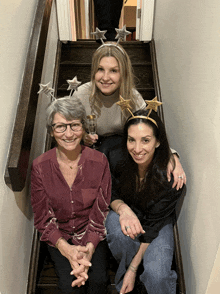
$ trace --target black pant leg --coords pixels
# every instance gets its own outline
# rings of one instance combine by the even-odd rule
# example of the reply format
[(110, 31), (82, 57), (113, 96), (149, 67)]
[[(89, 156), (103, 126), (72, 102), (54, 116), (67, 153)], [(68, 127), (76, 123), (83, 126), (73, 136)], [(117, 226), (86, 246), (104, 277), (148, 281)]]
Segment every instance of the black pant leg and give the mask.
[(108, 265), (108, 255), (109, 251), (108, 246), (106, 240), (104, 240), (99, 243), (93, 255), (92, 260), (91, 259), (92, 266), (89, 271), (88, 276), (89, 274), (88, 285), (88, 294), (98, 294), (102, 293), (103, 294), (107, 294), (107, 287), (109, 280), (107, 271)]
[(94, 0), (95, 12), (98, 23), (98, 26), (100, 30), (107, 30), (107, 32), (105, 36), (109, 41), (111, 40), (115, 40), (115, 37), (116, 33), (115, 28), (118, 28), (120, 19), (121, 11), (123, 4), (123, 0)]
[(48, 245), (48, 250), (50, 254), (52, 261), (54, 262), (55, 268), (56, 273), (59, 279), (58, 284), (58, 286), (62, 294), (86, 294), (86, 286), (81, 286), (80, 288), (76, 287), (73, 288), (71, 285), (72, 281), (76, 278), (69, 273), (73, 270), (72, 269), (69, 262), (67, 258), (66, 258), (60, 253), (58, 249), (55, 248)]
[(89, 278), (85, 285), (86, 286), (76, 287), (72, 288), (71, 284), (75, 277), (69, 274), (72, 270), (69, 261), (60, 253), (58, 249), (54, 248), (55, 247), (48, 246), (48, 250), (55, 265), (55, 269), (59, 280), (58, 284), (59, 288), (63, 294), (101, 294), (99, 293), (105, 294), (107, 293), (108, 277), (107, 271), (108, 263), (108, 248), (106, 240), (99, 243), (95, 251), (91, 260), (92, 266), (89, 270), (88, 274)]
[(113, 28), (118, 28), (119, 26), (119, 22), (121, 14), (121, 10), (123, 5), (123, 0), (110, 0), (111, 4), (111, 24)]

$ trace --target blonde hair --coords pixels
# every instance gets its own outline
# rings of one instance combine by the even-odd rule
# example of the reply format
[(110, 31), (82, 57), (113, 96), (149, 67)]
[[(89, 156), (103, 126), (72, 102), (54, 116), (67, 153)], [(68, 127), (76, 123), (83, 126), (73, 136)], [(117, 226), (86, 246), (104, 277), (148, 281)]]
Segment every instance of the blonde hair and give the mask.
[[(119, 65), (121, 81), (119, 90), (119, 94), (126, 100), (131, 99), (131, 106), (134, 107), (135, 103), (135, 98), (133, 89), (135, 88), (134, 83), (134, 77), (133, 70), (130, 59), (128, 55), (121, 45), (118, 44), (117, 46), (113, 45), (114, 46), (104, 46), (96, 50), (94, 54), (92, 59), (91, 74), (91, 78), (92, 88), (91, 93), (89, 99), (92, 111), (94, 113), (100, 116), (101, 113), (102, 101), (99, 97), (98, 92), (99, 91), (95, 83), (95, 74), (97, 73), (100, 62), (103, 57), (114, 57), (117, 61)], [(116, 44), (113, 42), (107, 42), (104, 44)], [(120, 45), (120, 49), (118, 48)]]

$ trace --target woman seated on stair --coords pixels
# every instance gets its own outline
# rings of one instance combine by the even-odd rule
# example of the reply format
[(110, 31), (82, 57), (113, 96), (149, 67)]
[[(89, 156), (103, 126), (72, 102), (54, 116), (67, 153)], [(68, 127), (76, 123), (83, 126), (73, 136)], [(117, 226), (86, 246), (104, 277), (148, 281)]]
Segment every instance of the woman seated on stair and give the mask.
[[(109, 151), (116, 146), (121, 144), (122, 140), (123, 127), (126, 120), (125, 116), (121, 114), (120, 108), (117, 104), (119, 101), (120, 95), (127, 100), (131, 99), (131, 108), (133, 112), (145, 108), (145, 102), (142, 96), (135, 88), (133, 71), (130, 59), (128, 55), (121, 45), (109, 42), (107, 42), (98, 48), (93, 55), (92, 59), (91, 74), (91, 81), (78, 87), (77, 91), (74, 92), (73, 97), (76, 97), (80, 99), (85, 107), (87, 115), (95, 114), (97, 118), (97, 134), (91, 134), (85, 133), (83, 140), (85, 145), (90, 146), (96, 143), (97, 149), (106, 154), (107, 158)], [(173, 173), (174, 179), (174, 185), (178, 189), (182, 187), (183, 183), (186, 183), (186, 177), (184, 171), (177, 155), (175, 153), (174, 157), (176, 165), (175, 170), (170, 162), (167, 170), (169, 179), (171, 173)]]
[(106, 293), (108, 279), (107, 270), (107, 256), (106, 230), (104, 225), (110, 203), (111, 191), (111, 178), (107, 159), (103, 153), (79, 144), (85, 131), (86, 113), (82, 103), (77, 99), (66, 97), (53, 100), (47, 109), (47, 130), (56, 141), (57, 146), (41, 155), (32, 162), (31, 198), (34, 215), (34, 225), (41, 234), (41, 241), (47, 242), (49, 252), (54, 263), (59, 280), (59, 287), (63, 294), (74, 293), (83, 294), (87, 293), (94, 294)]
[[(112, 211), (108, 214), (106, 222), (107, 234), (107, 241), (112, 254), (119, 264), (115, 280), (117, 291), (122, 294), (128, 293), (134, 289), (137, 271), (140, 275), (140, 280), (146, 289), (148, 294), (172, 294), (176, 293), (176, 283), (177, 275), (175, 271), (171, 270), (174, 249), (173, 226), (173, 214), (175, 210), (176, 203), (182, 192), (182, 189), (177, 190), (172, 187), (174, 179), (168, 182), (166, 169), (167, 165), (170, 160), (174, 161), (169, 146), (164, 126), (160, 119), (154, 111), (150, 110), (151, 106), (149, 102), (147, 110), (140, 110), (134, 113), (127, 121), (124, 128), (124, 150), (125, 158), (119, 162), (115, 162), (115, 155), (118, 151), (117, 149), (110, 151), (110, 162), (112, 169), (112, 194), (111, 205)], [(135, 289), (133, 293), (142, 293)]]

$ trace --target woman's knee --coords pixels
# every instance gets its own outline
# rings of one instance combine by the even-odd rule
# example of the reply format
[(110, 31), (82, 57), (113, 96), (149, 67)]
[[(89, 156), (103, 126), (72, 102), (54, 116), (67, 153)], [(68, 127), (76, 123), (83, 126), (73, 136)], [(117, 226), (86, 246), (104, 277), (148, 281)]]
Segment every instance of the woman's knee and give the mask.
[(152, 254), (148, 254), (147, 257), (145, 257), (143, 261), (144, 271), (142, 275), (142, 279), (146, 278), (155, 281), (155, 283), (161, 283), (165, 280), (169, 278), (172, 273), (171, 267), (172, 265), (173, 255), (173, 251), (171, 248), (165, 247), (158, 247), (151, 251)]
[(61, 289), (62, 294), (72, 294), (73, 292), (73, 291), (74, 287), (73, 289), (71, 285), (72, 283), (72, 282), (68, 280), (60, 278), (58, 284), (60, 291)]
[(107, 231), (108, 232), (114, 231), (115, 227), (119, 227), (120, 225), (119, 219), (119, 215), (112, 210), (111, 209), (107, 216), (105, 224)]
[(112, 243), (123, 244), (128, 241), (129, 237), (125, 236), (121, 229), (121, 226), (119, 221), (119, 217), (115, 212), (111, 211), (110, 212), (107, 218), (106, 223), (107, 235), (107, 239), (108, 245)]

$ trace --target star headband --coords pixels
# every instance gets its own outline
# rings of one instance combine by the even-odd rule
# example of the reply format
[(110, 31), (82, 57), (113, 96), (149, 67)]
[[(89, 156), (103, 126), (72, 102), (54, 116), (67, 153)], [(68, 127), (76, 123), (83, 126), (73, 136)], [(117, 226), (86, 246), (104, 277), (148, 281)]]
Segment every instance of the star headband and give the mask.
[(124, 54), (123, 50), (118, 46), (120, 39), (124, 40), (124, 38), (128, 35), (132, 33), (126, 30), (126, 25), (124, 25), (122, 29), (119, 29), (115, 28), (117, 34), (115, 38), (116, 40), (117, 38), (117, 43), (115, 44), (108, 44), (104, 43), (103, 39), (106, 40), (105, 33), (108, 31), (106, 30), (100, 31), (96, 26), (96, 31), (91, 33), (91, 34), (95, 35), (96, 39), (96, 40), (100, 39), (102, 43), (102, 45), (101, 46), (97, 48), (97, 50), (101, 49), (103, 47), (116, 47)]
[(150, 117), (150, 115), (153, 109), (156, 113), (157, 111), (158, 106), (162, 105), (162, 102), (157, 101), (157, 97), (151, 100), (145, 100), (146, 104), (147, 102), (147, 108), (146, 106), (145, 110), (149, 109), (148, 115), (146, 116), (134, 116), (134, 115), (131, 110), (130, 99), (128, 100), (123, 99), (123, 98), (120, 94), (120, 101), (115, 104), (118, 104), (121, 108), (122, 113), (125, 109), (126, 109), (130, 112), (131, 116), (128, 121), (132, 119), (139, 118), (146, 119), (152, 121), (158, 128), (158, 126), (155, 120)]
[[(44, 94), (48, 97), (52, 96), (52, 102), (57, 100), (57, 99), (54, 95), (54, 89), (53, 89), (49, 87), (50, 83), (50, 82), (44, 85), (42, 84), (38, 84), (40, 85), (40, 90), (36, 93), (40, 94)], [(78, 90), (77, 89), (81, 83), (77, 80), (77, 76), (76, 76), (71, 80), (67, 80), (67, 82), (69, 85), (68, 89), (66, 90), (70, 90), (70, 92), (69, 99), (72, 95), (74, 90)], [(63, 98), (58, 98), (61, 99)]]

